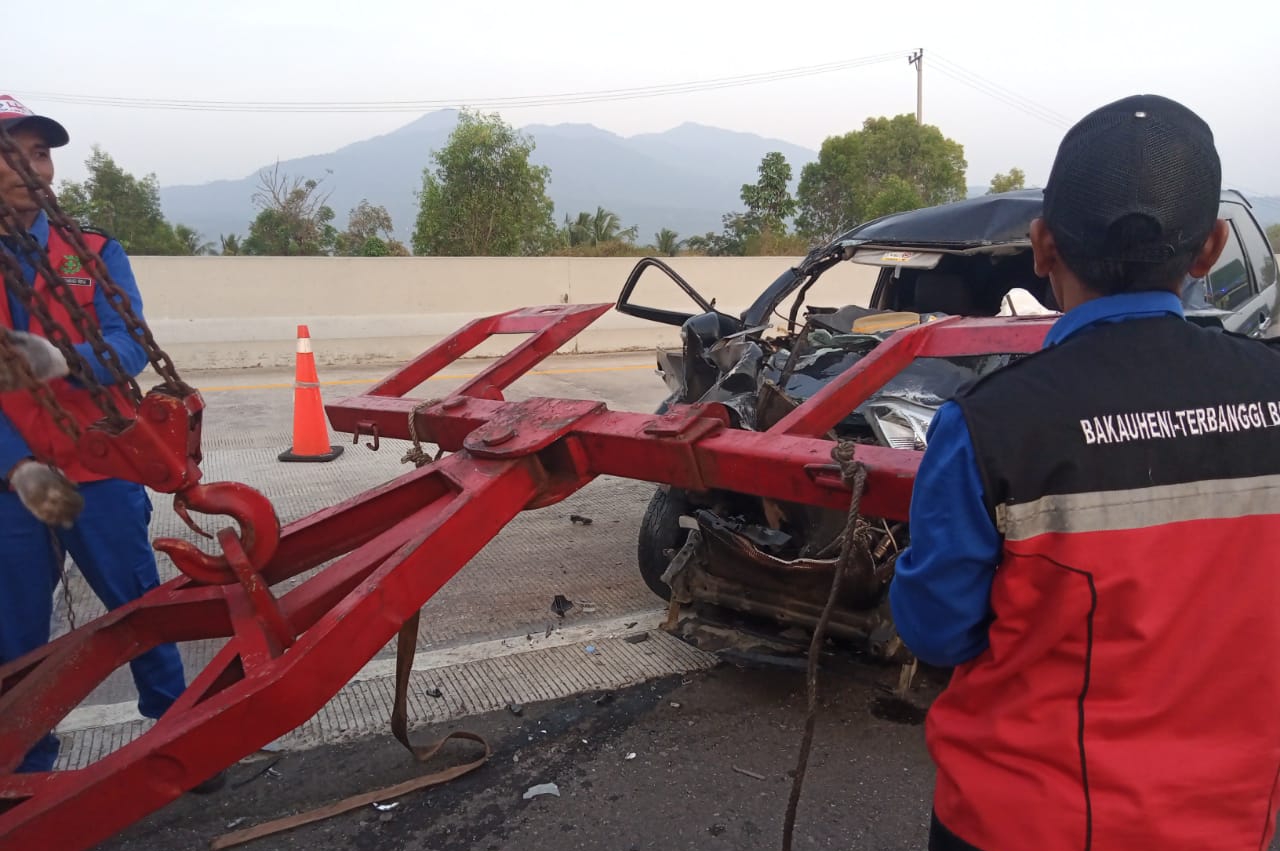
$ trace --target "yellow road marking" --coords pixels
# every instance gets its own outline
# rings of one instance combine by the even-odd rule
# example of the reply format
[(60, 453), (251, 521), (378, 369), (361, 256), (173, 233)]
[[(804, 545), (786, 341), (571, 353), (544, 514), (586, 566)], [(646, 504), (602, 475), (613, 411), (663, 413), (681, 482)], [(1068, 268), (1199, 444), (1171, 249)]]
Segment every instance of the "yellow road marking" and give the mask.
[[(525, 374), (542, 376), (629, 371), (645, 369), (649, 370), (656, 369), (655, 365), (647, 364), (619, 365), (618, 366), (537, 370)], [(285, 389), (294, 388), (294, 382), (288, 382), (250, 385), (231, 385), (198, 387), (201, 393), (254, 390)], [(320, 386), (331, 386), (372, 384), (382, 380), (382, 378), (370, 378), (368, 379), (351, 379), (324, 381), (320, 382)], [(426, 381), (455, 380), (468, 380), (477, 377), (480, 373), (470, 374), (441, 374), (430, 377)]]

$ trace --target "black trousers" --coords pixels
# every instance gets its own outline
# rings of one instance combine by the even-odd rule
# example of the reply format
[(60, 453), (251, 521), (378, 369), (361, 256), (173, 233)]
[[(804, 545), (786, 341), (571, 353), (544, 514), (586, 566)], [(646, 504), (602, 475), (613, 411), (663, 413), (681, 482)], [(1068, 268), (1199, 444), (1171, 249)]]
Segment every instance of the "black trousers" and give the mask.
[(983, 851), (958, 837), (942, 824), (934, 811), (931, 818), (931, 822), (928, 851)]

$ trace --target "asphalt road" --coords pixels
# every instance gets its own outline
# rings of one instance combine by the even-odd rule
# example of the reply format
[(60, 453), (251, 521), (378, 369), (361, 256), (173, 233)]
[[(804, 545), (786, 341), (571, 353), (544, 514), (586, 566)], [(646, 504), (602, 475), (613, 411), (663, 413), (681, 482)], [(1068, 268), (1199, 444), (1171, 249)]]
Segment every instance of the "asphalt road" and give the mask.
[[(522, 717), (503, 710), (421, 730), (421, 742), (458, 728), (486, 735), (495, 750), (487, 766), (447, 785), (410, 794), (385, 813), (369, 807), (246, 845), (245, 849), (358, 849), (365, 851), (487, 851), (679, 849), (778, 849), (805, 712), (803, 671), (737, 667), (727, 664), (698, 675), (661, 679), (616, 692), (591, 694), (525, 707)], [(920, 708), (936, 693), (937, 675), (924, 673), (907, 712), (887, 695), (897, 671), (833, 656), (823, 670), (817, 729), (795, 833), (795, 849), (923, 849), (928, 824), (932, 771), (923, 742)], [(202, 848), (215, 836), (411, 778), (422, 770), (389, 735), (364, 741), (286, 754), (265, 774), (263, 761), (240, 764), (230, 773), (232, 787), (209, 797), (186, 796), (102, 847), (114, 851)], [(542, 783), (556, 783), (560, 795), (523, 799), (525, 790)], [(461, 745), (452, 755), (466, 762), (474, 753)]]

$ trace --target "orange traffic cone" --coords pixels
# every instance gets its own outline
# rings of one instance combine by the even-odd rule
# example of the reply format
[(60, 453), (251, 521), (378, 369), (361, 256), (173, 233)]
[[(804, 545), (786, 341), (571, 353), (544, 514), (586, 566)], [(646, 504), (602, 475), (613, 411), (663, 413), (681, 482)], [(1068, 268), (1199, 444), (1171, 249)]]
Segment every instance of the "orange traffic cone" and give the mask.
[(297, 330), (297, 346), (292, 447), (278, 456), (281, 462), (298, 461), (321, 462), (332, 460), (342, 454), (344, 446), (330, 446), (326, 419), (323, 408), (316, 367), (307, 325), (298, 325)]

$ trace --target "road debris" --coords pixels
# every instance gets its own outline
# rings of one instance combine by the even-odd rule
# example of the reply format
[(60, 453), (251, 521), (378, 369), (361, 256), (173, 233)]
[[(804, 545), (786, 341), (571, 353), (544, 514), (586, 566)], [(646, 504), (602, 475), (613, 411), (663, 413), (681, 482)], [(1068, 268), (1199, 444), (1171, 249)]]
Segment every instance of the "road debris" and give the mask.
[(513, 702), (508, 704), (507, 708), (510, 713), (518, 717), (522, 715), (524, 708), (522, 704)]
[(755, 772), (736, 766), (732, 766), (732, 770), (737, 773), (762, 781), (766, 780), (765, 776)]
[(400, 806), (400, 802), (381, 803), (375, 802), (372, 805), (375, 809), (381, 812), (385, 812), (393, 810)]
[(588, 526), (592, 524), (593, 522), (592, 518), (576, 514), (571, 514), (569, 518), (571, 523), (579, 525)]
[(427, 696), (434, 698), (443, 698), (443, 693), (439, 687), (434, 686), (426, 690)]
[(265, 774), (274, 777), (279, 777), (282, 775), (273, 767), (282, 760), (282, 756), (277, 756), (267, 761), (264, 766), (247, 777), (234, 782), (230, 784), (230, 789), (237, 789), (252, 782)]
[(615, 699), (615, 695), (611, 692), (606, 692), (593, 699), (593, 702), (598, 706), (605, 706), (611, 704)]
[(598, 652), (595, 645), (586, 645), (583, 649), (586, 654), (590, 655), (594, 655)]
[(624, 639), (625, 642), (631, 644), (638, 644), (650, 640), (650, 633), (646, 631), (627, 636)]
[(564, 618), (566, 613), (574, 607), (574, 603), (562, 594), (556, 594), (551, 603), (551, 611), (559, 617)]
[(681, 708), (682, 704), (676, 701), (671, 701), (669, 704), (671, 708), (676, 709)]
[(560, 793), (557, 783), (544, 783), (532, 786), (522, 795), (523, 799), (529, 800), (539, 796), (548, 795), (559, 797)]
[(628, 752), (623, 758), (628, 761), (636, 759), (638, 753), (634, 752)]
[(232, 820), (226, 824), (226, 829), (230, 830), (235, 828), (247, 821), (247, 817), (240, 817)]

